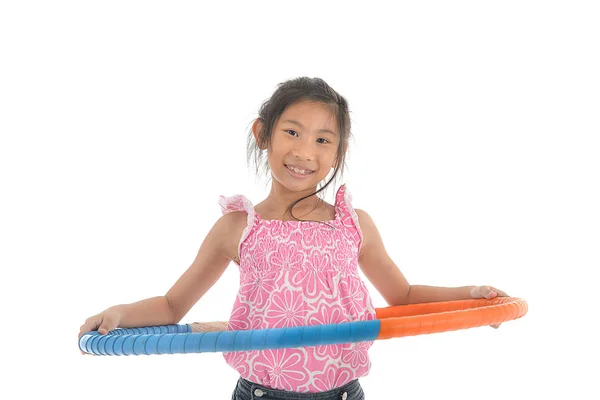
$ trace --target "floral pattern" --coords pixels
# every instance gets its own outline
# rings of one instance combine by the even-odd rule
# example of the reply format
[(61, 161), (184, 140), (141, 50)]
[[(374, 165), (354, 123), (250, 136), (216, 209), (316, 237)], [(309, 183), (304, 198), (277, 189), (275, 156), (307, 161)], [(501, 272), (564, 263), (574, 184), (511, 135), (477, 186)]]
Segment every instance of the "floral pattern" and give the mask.
[[(326, 324), (375, 319), (375, 311), (368, 292), (358, 273), (358, 253), (363, 240), (356, 213), (351, 204), (351, 197), (345, 185), (341, 185), (335, 196), (335, 218), (325, 224), (313, 221), (299, 221), (263, 220), (248, 199), (242, 195), (227, 197), (221, 196), (219, 200), (223, 214), (236, 211), (244, 211), (248, 213), (247, 224), (239, 241), (240, 273), (240, 287), (229, 320), (228, 330), (261, 329)], [(300, 392), (318, 392), (342, 386), (354, 379), (367, 375), (370, 369), (368, 350), (372, 342), (353, 343), (292, 348), (232, 352), (223, 352), (224, 359), (245, 379), (276, 389)]]
[(307, 358), (305, 352), (301, 349), (284, 349), (272, 350), (269, 349), (262, 351), (262, 357), (255, 359), (253, 366), (256, 371), (256, 376), (260, 379), (256, 382), (268, 387), (277, 388), (283, 390), (293, 391), (300, 385), (306, 381), (310, 371), (306, 367)]
[(298, 291), (292, 291), (287, 287), (283, 287), (281, 291), (273, 293), (271, 305), (266, 313), (266, 316), (270, 323), (271, 327), (276, 328), (287, 327), (302, 326), (304, 321), (304, 310), (302, 294)]

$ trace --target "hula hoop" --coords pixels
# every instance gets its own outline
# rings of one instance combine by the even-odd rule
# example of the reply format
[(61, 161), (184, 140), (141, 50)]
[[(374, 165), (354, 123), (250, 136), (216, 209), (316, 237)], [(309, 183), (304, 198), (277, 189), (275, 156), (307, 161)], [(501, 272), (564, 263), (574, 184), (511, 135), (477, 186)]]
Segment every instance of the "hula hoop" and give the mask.
[(497, 324), (519, 318), (527, 313), (528, 307), (524, 299), (509, 297), (498, 297), (493, 299), (476, 299), (393, 306), (375, 309), (377, 319), (371, 320), (298, 327), (210, 332), (194, 332), (191, 324), (181, 324), (132, 328), (118, 328), (104, 335), (92, 330), (79, 338), (80, 351), (96, 355), (140, 355), (243, 351), (287, 348), (381, 340), (391, 338), (443, 332)]

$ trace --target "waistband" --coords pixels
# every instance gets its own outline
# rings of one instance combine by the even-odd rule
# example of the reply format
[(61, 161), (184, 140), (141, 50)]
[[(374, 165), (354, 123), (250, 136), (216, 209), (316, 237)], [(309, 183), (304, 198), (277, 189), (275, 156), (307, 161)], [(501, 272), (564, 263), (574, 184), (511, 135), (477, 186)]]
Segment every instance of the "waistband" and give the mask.
[(272, 389), (247, 380), (240, 377), (237, 384), (236, 393), (241, 400), (270, 400), (274, 399), (305, 400), (343, 400), (355, 398), (356, 394), (362, 393), (362, 388), (356, 379), (340, 387), (323, 392), (313, 393), (303, 393)]

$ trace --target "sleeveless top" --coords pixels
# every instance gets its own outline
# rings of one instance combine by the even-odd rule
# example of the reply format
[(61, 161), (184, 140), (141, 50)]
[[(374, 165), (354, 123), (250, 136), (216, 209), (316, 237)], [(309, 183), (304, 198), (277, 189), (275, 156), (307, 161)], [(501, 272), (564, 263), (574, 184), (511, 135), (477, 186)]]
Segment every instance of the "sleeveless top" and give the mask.
[[(376, 319), (375, 310), (366, 287), (358, 273), (358, 254), (363, 240), (356, 213), (351, 204), (351, 197), (345, 185), (341, 185), (335, 196), (335, 219), (322, 222), (287, 220), (263, 220), (246, 197), (240, 194), (229, 197), (220, 196), (219, 202), (223, 214), (244, 210), (247, 214), (247, 225), (242, 233), (238, 249), (239, 258), (240, 286), (228, 323), (228, 330), (241, 330), (275, 328), (325, 324)], [(373, 342), (353, 343), (292, 348), (231, 352), (222, 353), (225, 359), (244, 379), (275, 389), (299, 392), (320, 392), (342, 386), (350, 381), (368, 374), (371, 365), (367, 351)]]

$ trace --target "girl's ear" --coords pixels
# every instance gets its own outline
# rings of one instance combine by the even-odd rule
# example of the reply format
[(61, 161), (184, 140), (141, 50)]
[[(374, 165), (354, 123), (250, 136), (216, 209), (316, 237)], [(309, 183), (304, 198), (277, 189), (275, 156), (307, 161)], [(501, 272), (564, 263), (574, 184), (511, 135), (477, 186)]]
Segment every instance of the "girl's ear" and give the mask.
[(263, 124), (261, 120), (258, 117), (254, 122), (252, 128), (253, 134), (255, 138), (256, 142), (260, 150), (265, 150), (266, 146), (262, 144), (261, 144), (259, 135), (263, 128)]

